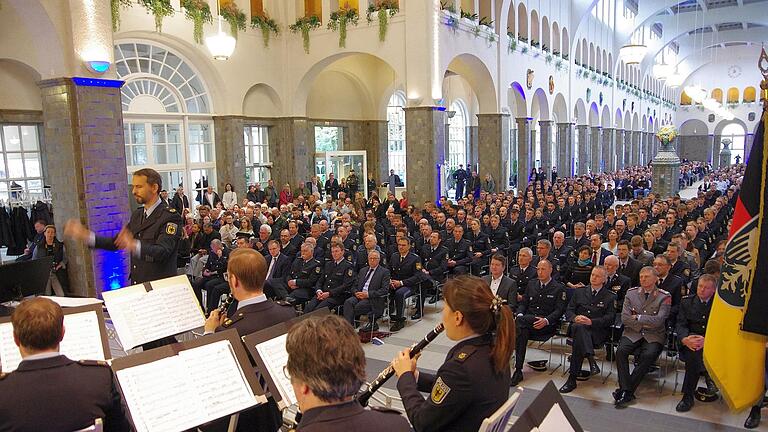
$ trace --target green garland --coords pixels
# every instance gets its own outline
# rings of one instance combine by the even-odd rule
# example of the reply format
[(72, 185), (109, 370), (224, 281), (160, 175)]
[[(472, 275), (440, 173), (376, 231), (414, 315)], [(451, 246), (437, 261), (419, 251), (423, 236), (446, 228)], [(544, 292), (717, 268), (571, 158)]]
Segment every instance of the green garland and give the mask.
[(302, 34), (304, 50), (309, 55), (310, 43), (309, 33), (311, 30), (319, 28), (321, 24), (320, 18), (316, 15), (310, 15), (312, 16), (298, 18), (296, 22), (288, 27), (292, 33), (300, 33)]
[(392, 0), (378, 0), (376, 3), (368, 7), (366, 17), (368, 24), (370, 24), (374, 21), (372, 17), (374, 13), (377, 15), (379, 26), (379, 41), (384, 43), (388, 29), (389, 19), (399, 12), (399, 7), (396, 1)]
[(199, 44), (203, 44), (203, 24), (207, 23), (211, 24), (213, 22), (210, 8), (207, 2), (203, 0), (181, 0), (181, 7), (185, 9), (185, 17), (193, 22), (194, 25), (193, 36), (194, 41)]
[(335, 12), (331, 13), (327, 28), (333, 31), (339, 31), (339, 47), (343, 49), (346, 45), (347, 31), (347, 26), (351, 24), (357, 27), (359, 19), (359, 15), (357, 9), (351, 8), (347, 9), (343, 8)]
[(158, 32), (162, 32), (162, 23), (164, 18), (168, 16), (172, 16), (175, 12), (171, 4), (170, 0), (139, 0), (139, 2), (148, 12), (154, 16), (156, 31)]
[(237, 5), (233, 0), (221, 8), (220, 9), (220, 14), (222, 18), (230, 24), (230, 33), (233, 38), (237, 39), (239, 29), (245, 32), (247, 19), (245, 14)]
[(132, 6), (132, 0), (111, 0), (111, 10), (112, 26), (113, 32), (118, 32), (120, 25), (120, 8), (122, 7), (126, 8)]
[(271, 33), (274, 33), (277, 37), (280, 33), (280, 29), (276, 21), (270, 17), (265, 11), (263, 16), (256, 15), (252, 17), (251, 22), (251, 27), (255, 29), (257, 26), (261, 30), (265, 48), (269, 46), (269, 44)]

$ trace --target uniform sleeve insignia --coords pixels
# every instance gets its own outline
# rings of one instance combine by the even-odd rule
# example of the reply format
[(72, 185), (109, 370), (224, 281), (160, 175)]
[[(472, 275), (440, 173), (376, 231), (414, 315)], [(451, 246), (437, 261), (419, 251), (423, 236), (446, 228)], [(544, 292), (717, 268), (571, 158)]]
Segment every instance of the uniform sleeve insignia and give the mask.
[(172, 213), (176, 213), (178, 211), (174, 208), (168, 208), (168, 211)]
[(78, 364), (85, 366), (98, 366), (109, 367), (109, 365), (106, 361), (94, 360), (80, 360), (79, 359)]
[(176, 234), (178, 226), (176, 223), (168, 223), (166, 226), (166, 234), (170, 235), (172, 236)]
[(463, 352), (459, 354), (458, 357), (459, 360), (463, 360), (466, 359), (467, 355), (467, 354)]
[(320, 267), (318, 266), (319, 267), (315, 267), (315, 272), (319, 274), (321, 271)]
[(671, 296), (667, 296), (663, 301), (664, 304), (671, 305), (672, 301), (672, 300)]
[(416, 270), (420, 271), (421, 269), (422, 271), (422, 264), (419, 262), (417, 262), (416, 265)]
[(350, 278), (353, 274), (353, 270), (351, 269), (349, 269), (347, 273)]
[(690, 270), (686, 268), (683, 272), (686, 277), (690, 276)]
[(230, 319), (228, 319), (223, 323), (223, 327), (228, 328), (226, 327), (230, 327), (233, 323), (234, 322)]
[(431, 394), (431, 399), (434, 404), (439, 405), (443, 402), (449, 393), (450, 393), (451, 389), (442, 379), (442, 377), (438, 377), (433, 387)]

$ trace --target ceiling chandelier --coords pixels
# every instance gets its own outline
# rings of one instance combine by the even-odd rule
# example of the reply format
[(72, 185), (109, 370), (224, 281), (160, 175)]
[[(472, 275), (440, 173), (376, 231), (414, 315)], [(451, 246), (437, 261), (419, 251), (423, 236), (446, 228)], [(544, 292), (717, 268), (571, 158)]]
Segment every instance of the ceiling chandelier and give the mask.
[(642, 61), (646, 54), (648, 49), (647, 45), (641, 44), (629, 44), (621, 47), (619, 53), (621, 58), (626, 65), (638, 64)]
[(233, 37), (225, 33), (222, 28), (222, 18), (219, 12), (219, 4), (217, 0), (218, 30), (218, 32), (212, 36), (206, 37), (205, 42), (206, 45), (213, 58), (217, 60), (228, 60), (234, 51), (236, 46), (236, 39)]
[(653, 69), (653, 74), (655, 78), (661, 81), (665, 81), (672, 75), (674, 71), (674, 67), (672, 65), (666, 64), (662, 59), (662, 63), (654, 64)]
[(698, 85), (689, 85), (684, 88), (685, 93), (690, 96), (693, 101), (697, 103), (703, 103), (703, 102), (707, 96), (707, 91)]
[(666, 85), (671, 88), (676, 88), (680, 86), (684, 81), (684, 76), (678, 72), (677, 68), (675, 66), (674, 72), (667, 76)]

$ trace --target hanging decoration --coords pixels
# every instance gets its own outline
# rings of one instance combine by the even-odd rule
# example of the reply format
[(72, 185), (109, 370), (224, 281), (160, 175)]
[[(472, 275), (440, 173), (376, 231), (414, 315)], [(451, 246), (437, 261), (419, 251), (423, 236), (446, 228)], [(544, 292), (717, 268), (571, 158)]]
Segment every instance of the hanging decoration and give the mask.
[(280, 33), (280, 28), (275, 20), (269, 16), (266, 10), (263, 15), (254, 15), (251, 20), (251, 26), (253, 29), (258, 28), (261, 30), (265, 49), (269, 44), (271, 33), (278, 37)]
[(220, 8), (220, 14), (223, 19), (229, 23), (230, 27), (230, 33), (233, 38), (237, 39), (238, 31), (246, 31), (246, 15), (237, 5), (234, 1), (230, 1)]
[(344, 7), (335, 12), (331, 13), (327, 28), (332, 31), (339, 31), (339, 47), (343, 48), (346, 46), (347, 30), (348, 25), (358, 26), (359, 14), (357, 9), (349, 7), (348, 2)]
[(316, 15), (313, 15), (299, 18), (295, 23), (289, 26), (290, 31), (293, 33), (301, 33), (303, 41), (303, 46), (306, 53), (309, 54), (310, 46), (310, 41), (309, 32), (320, 27), (321, 23), (320, 18)]
[(203, 24), (207, 23), (211, 25), (213, 21), (210, 8), (208, 4), (205, 0), (181, 0), (181, 7), (184, 8), (186, 18), (192, 21), (194, 26), (193, 33), (193, 38), (196, 43), (201, 44), (203, 43)]
[(112, 28), (113, 32), (118, 32), (120, 25), (120, 8), (127, 8), (132, 6), (133, 2), (130, 0), (111, 0), (111, 8)]
[(389, 19), (399, 12), (399, 6), (396, 0), (377, 0), (376, 2), (368, 7), (366, 17), (368, 24), (373, 23), (373, 14), (377, 15), (379, 26), (379, 38), (380, 42), (384, 42), (387, 34)]
[(172, 16), (175, 12), (171, 4), (170, 0), (139, 0), (139, 4), (143, 6), (148, 12), (154, 16), (156, 31), (158, 32), (162, 32), (162, 22), (165, 17)]
[(222, 24), (223, 19), (220, 8), (220, 4), (217, 0), (217, 33), (211, 36), (205, 38), (205, 42), (207, 47), (214, 59), (223, 61), (228, 59), (233, 53), (236, 46), (236, 39), (223, 31)]

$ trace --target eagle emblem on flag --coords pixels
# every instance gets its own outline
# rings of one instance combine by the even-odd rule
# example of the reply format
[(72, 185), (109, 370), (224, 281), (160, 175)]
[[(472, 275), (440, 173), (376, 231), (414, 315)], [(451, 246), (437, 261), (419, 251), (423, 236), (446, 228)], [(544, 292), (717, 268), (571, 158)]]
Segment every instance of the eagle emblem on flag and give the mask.
[(730, 306), (740, 308), (744, 307), (747, 295), (748, 283), (752, 278), (752, 269), (749, 264), (756, 252), (757, 216), (755, 216), (735, 233), (727, 244), (721, 269), (720, 284), (718, 291), (719, 296)]

